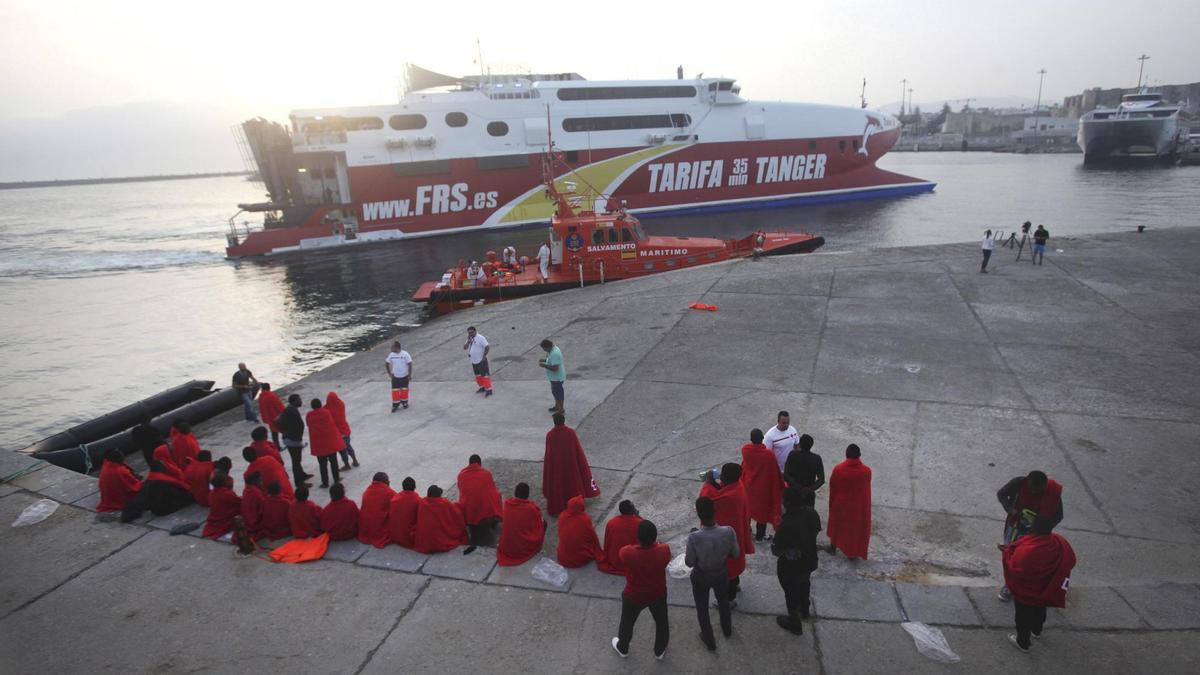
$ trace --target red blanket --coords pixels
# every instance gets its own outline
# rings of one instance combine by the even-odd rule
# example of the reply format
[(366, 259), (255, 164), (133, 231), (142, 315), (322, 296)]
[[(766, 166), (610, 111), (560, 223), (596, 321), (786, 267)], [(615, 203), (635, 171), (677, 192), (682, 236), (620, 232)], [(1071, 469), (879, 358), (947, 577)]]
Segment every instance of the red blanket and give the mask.
[(829, 508), (827, 530), (831, 542), (849, 558), (867, 558), (871, 528), (871, 470), (857, 458), (848, 458), (834, 467), (829, 479)]
[(340, 434), (346, 437), (351, 436), (351, 428), (348, 423), (346, 415), (346, 409), (344, 401), (334, 392), (329, 392), (325, 404), (325, 408), (329, 410), (334, 420), (336, 426)]
[(293, 537), (304, 539), (316, 537), (322, 534), (320, 525), (321, 507), (310, 500), (293, 502), (289, 510), (289, 524)]
[(600, 492), (593, 479), (587, 459), (575, 431), (564, 425), (552, 428), (546, 435), (543, 471), (543, 493), (547, 502), (547, 513), (556, 517), (566, 506), (567, 501), (572, 497), (578, 495), (588, 498), (599, 496)]
[(193, 460), (184, 468), (184, 480), (187, 484), (192, 495), (197, 504), (204, 506), (209, 506), (210, 483), (214, 469), (214, 462)]
[(399, 491), (393, 497), (389, 506), (388, 523), (389, 537), (390, 541), (404, 547), (413, 548), (415, 543), (415, 532), (418, 510), (422, 501), (415, 491)]
[(277, 394), (273, 391), (261, 391), (258, 397), (259, 410), (262, 421), (267, 424), (272, 431), (279, 433), (279, 429), (275, 426), (275, 421), (285, 408), (284, 404)]
[(250, 445), (256, 452), (256, 457), (260, 458), (266, 456), (271, 457), (283, 467), (284, 463), (279, 449), (274, 443), (268, 440), (261, 441), (252, 441)]
[(106, 460), (102, 465), (99, 477), (100, 502), (96, 510), (100, 512), (119, 511), (123, 509), (128, 501), (134, 497), (141, 487), (141, 483), (130, 467), (123, 463), (115, 463)]
[(600, 545), (591, 517), (586, 513), (583, 498), (575, 495), (568, 502), (567, 507), (558, 520), (558, 533), (557, 560), (563, 567), (572, 568), (580, 567), (592, 560), (603, 560), (604, 552)]
[(241, 514), (249, 535), (256, 539), (262, 536), (263, 509), (266, 497), (262, 490), (253, 485), (246, 485), (241, 498)]
[(610, 574), (624, 576), (625, 572), (624, 566), (620, 559), (619, 552), (625, 546), (638, 544), (637, 535), (637, 530), (642, 518), (638, 515), (622, 515), (611, 518), (606, 525), (603, 548), (603, 558), (598, 561), (598, 568), (603, 572)]
[(488, 518), (498, 518), (502, 516), (501, 494), (495, 485), (492, 473), (478, 464), (470, 464), (459, 472), (457, 480), (459, 495), (458, 505), (462, 512), (467, 524), (475, 525)]
[(456, 504), (442, 497), (427, 497), (422, 499), (418, 511), (413, 549), (423, 553), (436, 553), (448, 551), (460, 545), (465, 545), (468, 541), (463, 514)]
[(784, 484), (774, 452), (764, 445), (747, 443), (742, 448), (742, 476), (740, 482), (744, 485), (748, 500), (750, 517), (756, 522), (769, 523), (777, 528), (780, 523)]
[(173, 427), (170, 431), (170, 454), (172, 459), (177, 466), (182, 468), (187, 466), (189, 460), (193, 460), (197, 459), (201, 448), (194, 434), (190, 433), (185, 434), (177, 432)]
[(714, 502), (716, 524), (733, 528), (741, 551), (743, 555), (727, 561), (727, 576), (731, 579), (740, 575), (746, 568), (746, 555), (755, 553), (755, 549), (750, 521), (748, 500), (741, 480), (733, 484), (715, 487), (709, 482), (705, 482), (699, 496), (710, 498)]
[(262, 510), (261, 535), (265, 538), (276, 540), (291, 536), (291, 530), (289, 516), (292, 500), (281, 495), (268, 495), (265, 499)]
[(391, 500), (395, 494), (388, 484), (381, 481), (373, 481), (366, 489), (362, 495), (359, 519), (358, 538), (361, 542), (380, 548), (385, 547), (390, 541), (388, 521)]
[(513, 497), (505, 501), (501, 534), (497, 550), (497, 564), (501, 566), (513, 566), (522, 564), (536, 555), (541, 550), (544, 540), (546, 526), (539, 506), (530, 500)]
[(359, 522), (359, 512), (358, 505), (350, 499), (343, 498), (332, 501), (322, 509), (320, 519), (321, 530), (328, 533), (332, 541), (350, 540), (356, 538)]
[(294, 490), (287, 473), (282, 464), (269, 456), (258, 456), (248, 467), (244, 472), (243, 479), (254, 473), (259, 473), (261, 480), (261, 486), (264, 490), (273, 482), (279, 482), (282, 494), (289, 499), (294, 498)]
[(218, 539), (232, 529), (234, 517), (241, 514), (241, 499), (230, 487), (214, 488), (210, 493), (209, 500), (210, 510), (202, 535), (207, 538)]
[[(344, 441), (329, 410), (325, 408), (313, 409), (306, 414), (306, 422), (309, 433), (310, 451), (312, 455), (317, 457), (335, 454), (345, 448)], [(332, 539), (337, 540), (336, 536)]]
[(1021, 537), (1004, 549), (1003, 562), (1005, 582), (1015, 600), (1025, 605), (1049, 607), (1064, 607), (1071, 572), (1076, 563), (1075, 553), (1066, 539), (1056, 534), (1043, 535), (1028, 535)]
[(152, 456), (154, 460), (160, 463), (163, 468), (162, 472), (175, 478), (183, 483), (183, 475), (182, 468), (174, 462), (167, 445), (163, 444), (158, 446), (153, 452)]

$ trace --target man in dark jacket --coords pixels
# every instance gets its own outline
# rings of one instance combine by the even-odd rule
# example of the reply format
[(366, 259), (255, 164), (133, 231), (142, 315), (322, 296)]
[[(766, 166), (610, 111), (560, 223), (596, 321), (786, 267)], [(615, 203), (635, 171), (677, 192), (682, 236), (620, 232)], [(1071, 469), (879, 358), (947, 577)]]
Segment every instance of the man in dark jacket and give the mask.
[(784, 592), (788, 616), (777, 616), (777, 624), (796, 635), (801, 635), (803, 631), (801, 619), (809, 617), (810, 587), (810, 576), (817, 567), (817, 534), (822, 528), (820, 517), (814, 509), (815, 492), (797, 487), (789, 487), (784, 494), (785, 513), (772, 545), (772, 553), (777, 556), (777, 577)]
[(299, 394), (291, 394), (288, 399), (288, 405), (279, 415), (276, 419), (276, 425), (282, 435), (284, 445), (291, 458), (293, 477), (296, 487), (304, 486), (311, 487), (306, 481), (312, 475), (306, 473), (302, 467), (302, 450), (304, 446), (305, 421), (300, 409), (303, 404), (303, 400)]
[[(1014, 477), (998, 490), (997, 499), (1005, 510), (1007, 515), (1004, 532), (1004, 543), (1001, 548), (1010, 544), (1020, 537), (1030, 533), (1036, 518), (1041, 517), (1048, 518), (1052, 527), (1058, 526), (1064, 516), (1062, 498), (1063, 486), (1050, 478), (1043, 471), (1033, 470), (1028, 475)], [(1003, 601), (1007, 601), (1012, 597), (1007, 586), (1002, 586), (998, 596)]]

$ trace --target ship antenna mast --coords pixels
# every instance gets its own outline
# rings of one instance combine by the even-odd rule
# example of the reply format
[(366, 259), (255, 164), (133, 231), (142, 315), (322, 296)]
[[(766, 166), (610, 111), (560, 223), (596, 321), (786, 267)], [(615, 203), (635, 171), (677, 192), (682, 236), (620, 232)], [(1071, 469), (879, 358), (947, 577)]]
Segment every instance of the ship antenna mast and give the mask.
[(572, 217), (576, 215), (565, 195), (558, 191), (555, 184), (554, 169), (555, 151), (552, 136), (550, 105), (546, 105), (547, 127), (547, 146), (546, 155), (543, 161), (543, 181), (547, 194), (557, 207), (557, 215), (561, 218)]
[(1139, 76), (1137, 88), (1140, 90), (1142, 85), (1142, 81), (1145, 61), (1150, 59), (1149, 55), (1142, 54), (1138, 59), (1140, 63), (1139, 68)]
[(865, 98), (865, 90), (867, 82), (866, 78), (864, 76), (862, 83), (862, 88), (860, 96), (861, 104), (861, 108), (865, 109), (867, 106), (867, 102)]
[(482, 80), (486, 75), (482, 55), (480, 39), (477, 36), (476, 41), (476, 60), (480, 68), (480, 74)]

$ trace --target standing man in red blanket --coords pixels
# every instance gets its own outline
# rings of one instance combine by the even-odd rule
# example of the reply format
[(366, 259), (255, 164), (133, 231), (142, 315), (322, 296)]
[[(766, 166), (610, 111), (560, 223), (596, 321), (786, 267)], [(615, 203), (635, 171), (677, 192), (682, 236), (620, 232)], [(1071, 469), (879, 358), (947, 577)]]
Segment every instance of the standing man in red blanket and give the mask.
[(578, 495), (588, 498), (599, 497), (600, 491), (593, 479), (588, 462), (576, 433), (573, 429), (565, 425), (565, 417), (560, 411), (553, 415), (554, 427), (546, 434), (543, 473), (543, 493), (547, 502), (547, 511), (551, 516), (555, 517), (564, 510), (569, 499)]
[[(1017, 476), (1006, 483), (997, 493), (997, 497), (1007, 515), (1004, 532), (1004, 545), (1010, 544), (1018, 538), (1031, 532), (1035, 519), (1040, 516), (1050, 518), (1052, 526), (1057, 526), (1064, 517), (1062, 498), (1063, 486), (1057, 482), (1048, 478), (1043, 471), (1033, 470), (1026, 476)], [(1006, 585), (1000, 589), (998, 598), (1003, 601), (1007, 601), (1012, 597)]]
[(272, 391), (269, 383), (262, 382), (258, 399), (260, 416), (262, 420), (270, 429), (272, 440), (277, 448), (279, 445), (279, 436), (280, 430), (276, 425), (276, 419), (285, 409), (285, 405), (276, 393)]
[(469, 541), (469, 546), (464, 551), (464, 555), (473, 552), (479, 544), (492, 541), (492, 534), (502, 515), (501, 495), (496, 486), (491, 472), (484, 468), (480, 456), (476, 454), (470, 456), (468, 465), (459, 472), (457, 479), (459, 495), (458, 505), (462, 512), (466, 523)]
[(830, 478), (829, 506), (827, 531), (830, 538), (829, 552), (834, 555), (839, 548), (848, 558), (867, 558), (871, 528), (871, 469), (862, 462), (860, 448), (855, 444), (850, 444), (845, 451), (846, 459), (833, 468)]
[(749, 502), (750, 515), (755, 524), (755, 542), (762, 542), (766, 536), (766, 530), (768, 522), (776, 531), (780, 523), (784, 484), (779, 470), (774, 452), (763, 444), (764, 433), (755, 427), (750, 434), (750, 442), (741, 447), (743, 480)]
[(706, 497), (712, 501), (715, 511), (715, 525), (732, 527), (743, 555), (727, 560), (726, 567), (729, 581), (728, 590), (729, 608), (736, 608), (736, 597), (740, 589), (740, 575), (746, 568), (746, 555), (756, 552), (751, 533), (749, 507), (745, 488), (741, 481), (741, 465), (727, 462), (721, 469), (719, 481), (710, 473), (700, 493), (699, 497)]
[(1019, 538), (1004, 549), (1003, 556), (1004, 577), (1014, 603), (1016, 633), (1008, 636), (1009, 641), (1022, 652), (1028, 652), (1032, 638), (1040, 638), (1046, 618), (1046, 606), (1064, 608), (1072, 569), (1076, 563), (1075, 553), (1066, 539), (1053, 533), (1052, 517), (1040, 516), (1034, 520), (1032, 534)]

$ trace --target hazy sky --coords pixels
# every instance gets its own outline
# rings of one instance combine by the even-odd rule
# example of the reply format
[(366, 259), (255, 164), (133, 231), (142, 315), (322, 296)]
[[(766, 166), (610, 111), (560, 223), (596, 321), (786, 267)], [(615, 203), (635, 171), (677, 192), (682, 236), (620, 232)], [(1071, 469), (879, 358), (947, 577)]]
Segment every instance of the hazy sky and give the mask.
[[(909, 78), (916, 102), (987, 96), (1036, 97), (1039, 68), (1047, 69), (1043, 100), (1055, 101), (1088, 87), (1132, 86), (1136, 82), (1139, 53), (1149, 53), (1148, 73), (1153, 82), (1174, 83), (1200, 80), (1200, 42), (1191, 31), (1170, 28), (1200, 26), (1198, 0), (983, 2), (928, 0), (907, 3), (864, 0), (770, 2), (535, 2), (269, 2), (261, 0), (182, 2), (115, 0), (108, 3), (0, 0), (0, 120), (8, 127), (0, 151), (14, 155), (14, 124), (36, 131), (33, 142), (70, 116), (72, 135), (87, 137), (89, 112), (111, 124), (128, 123), (120, 137), (136, 137), (141, 113), (185, 116), (196, 133), (180, 132), (179, 143), (220, 144), (230, 125), (255, 114), (283, 120), (291, 108), (392, 102), (405, 61), (450, 74), (476, 73), (475, 38), (481, 41), (484, 62), (495, 70), (576, 71), (591, 79), (674, 76), (675, 66), (683, 63), (686, 72), (736, 76), (748, 97), (857, 104), (861, 79), (868, 78), (867, 98), (872, 107), (899, 101), (902, 78)], [(126, 166), (176, 166), (178, 172), (240, 166), (230, 140), (228, 149), (208, 147), (208, 160), (158, 147), (115, 148), (132, 161), (113, 156), (99, 173), (121, 173)], [(36, 167), (3, 166), (0, 179), (74, 176), (70, 169), (91, 167), (85, 157), (63, 158)]]

